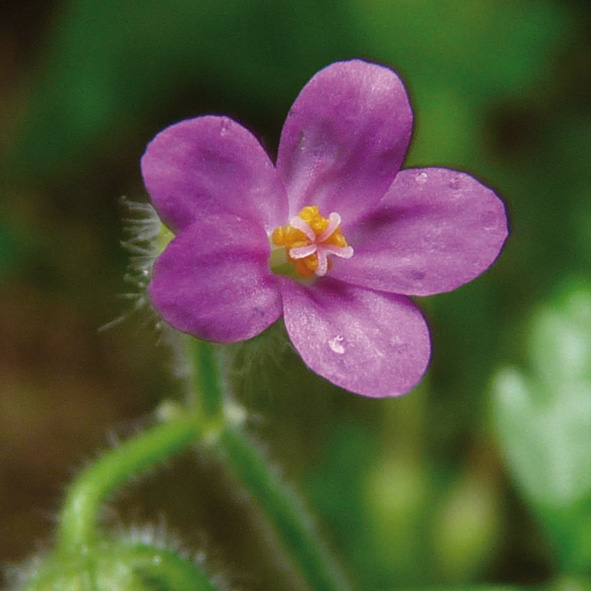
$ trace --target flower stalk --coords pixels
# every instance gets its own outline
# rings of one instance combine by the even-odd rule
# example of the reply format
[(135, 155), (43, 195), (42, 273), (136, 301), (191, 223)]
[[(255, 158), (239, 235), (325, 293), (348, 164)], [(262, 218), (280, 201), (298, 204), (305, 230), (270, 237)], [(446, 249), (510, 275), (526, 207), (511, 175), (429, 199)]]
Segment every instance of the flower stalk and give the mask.
[(315, 530), (310, 517), (294, 495), (277, 477), (269, 468), (268, 463), (256, 447), (236, 429), (228, 427), (222, 433), (219, 443), (229, 466), (235, 476), (248, 491), (272, 524), (279, 540), (314, 591), (348, 591), (351, 586)]
[(201, 341), (192, 341), (195, 364), (195, 381), (198, 396), (196, 404), (210, 425), (221, 425), (219, 437), (216, 442), (229, 469), (250, 494), (255, 503), (261, 508), (271, 524), (279, 540), (304, 577), (315, 591), (346, 591), (351, 588), (315, 530), (310, 517), (294, 495), (269, 467), (268, 463), (254, 444), (223, 415), (224, 391), (220, 369), (214, 345)]
[(215, 345), (207, 342), (190, 339), (190, 349), (193, 359), (195, 388), (192, 389), (193, 397), (188, 402), (203, 420), (216, 424), (223, 422), (223, 394), (222, 381), (216, 356)]
[(179, 452), (196, 441), (208, 439), (215, 432), (215, 439), (230, 470), (241, 484), (247, 489), (255, 503), (261, 508), (276, 532), (277, 538), (314, 591), (345, 591), (351, 588), (315, 530), (309, 516), (294, 496), (269, 468), (265, 459), (253, 443), (225, 418), (222, 381), (213, 345), (203, 342), (190, 343), (190, 352), (194, 359), (196, 394), (188, 403), (193, 408), (185, 410), (178, 408), (163, 422), (112, 450), (82, 472), (69, 490), (61, 515), (58, 536), (58, 551), (71, 555), (85, 555), (99, 546), (101, 539), (99, 522), (102, 506), (117, 489), (135, 476)]

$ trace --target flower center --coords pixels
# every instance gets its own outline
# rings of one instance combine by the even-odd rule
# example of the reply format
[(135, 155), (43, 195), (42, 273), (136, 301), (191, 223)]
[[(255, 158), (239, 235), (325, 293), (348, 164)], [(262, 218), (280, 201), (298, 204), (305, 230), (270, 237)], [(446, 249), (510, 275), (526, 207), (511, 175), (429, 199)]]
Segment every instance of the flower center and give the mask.
[[(335, 256), (347, 259), (352, 257), (354, 252), (352, 247), (348, 245), (340, 229), (341, 219), (340, 215), (333, 212), (326, 218), (320, 215), (317, 206), (306, 206), (290, 221), (289, 225), (277, 227), (270, 238), (274, 246), (283, 247), (287, 262), (291, 264), (297, 275), (302, 278), (309, 278), (315, 275), (322, 277), (331, 269), (332, 265), (329, 255)], [(272, 267), (279, 272), (279, 265), (274, 265), (272, 255)]]

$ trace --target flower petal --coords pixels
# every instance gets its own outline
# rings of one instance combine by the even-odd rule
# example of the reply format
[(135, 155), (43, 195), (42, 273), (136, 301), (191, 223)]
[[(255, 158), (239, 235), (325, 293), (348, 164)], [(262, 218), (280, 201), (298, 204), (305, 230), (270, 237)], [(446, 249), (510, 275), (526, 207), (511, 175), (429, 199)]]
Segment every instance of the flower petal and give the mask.
[(503, 203), (492, 191), (467, 174), (439, 168), (401, 170), (377, 210), (347, 231), (347, 240), (354, 247), (355, 255), (346, 262), (336, 261), (331, 274), (335, 278), (358, 285), (394, 293), (423, 296), (452, 290), (473, 279), (487, 269), (497, 257), (508, 234), (507, 217)]
[(287, 219), (287, 203), (284, 189), (271, 161), (259, 142), (249, 131), (229, 118), (214, 116), (205, 116), (179, 122), (163, 130), (150, 142), (142, 159), (141, 164), (145, 185), (160, 216), (175, 233), (195, 221), (211, 214), (226, 212), (261, 223), (269, 232)]
[(317, 73), (302, 90), (292, 107), (283, 128), (278, 152), (277, 167), (287, 189), (291, 215), (296, 215), (305, 205), (317, 205), (324, 216), (334, 211), (342, 216), (344, 227), (374, 205), (385, 193), (400, 168), (406, 153), (412, 129), (412, 113), (404, 86), (396, 74), (390, 69), (358, 60), (334, 63)]
[(280, 317), (282, 308), (277, 278), (269, 269), (268, 261), (270, 252), (268, 237), (263, 230), (250, 222), (230, 215), (217, 215), (197, 222), (180, 233), (168, 246), (156, 261), (149, 290), (153, 304), (164, 320), (175, 328), (204, 340), (219, 342), (234, 342), (248, 339), (260, 333)]
[(407, 392), (420, 380), (426, 369), (430, 354), (430, 342), (427, 326), (418, 308), (406, 297), (374, 291), (325, 278), (307, 286), (283, 277), (281, 283), (285, 323), (289, 336), (308, 367), (335, 384), (358, 394), (371, 397), (395, 396)]

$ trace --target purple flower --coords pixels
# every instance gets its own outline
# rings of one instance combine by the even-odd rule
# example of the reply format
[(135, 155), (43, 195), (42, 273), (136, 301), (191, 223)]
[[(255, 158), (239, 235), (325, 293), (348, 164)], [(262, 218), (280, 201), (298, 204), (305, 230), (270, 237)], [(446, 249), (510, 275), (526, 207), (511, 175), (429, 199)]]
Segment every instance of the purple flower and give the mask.
[(355, 59), (332, 64), (315, 75), (302, 90), (291, 109), (282, 130), (276, 166), (250, 131), (228, 118), (210, 115), (183, 121), (160, 132), (148, 146), (141, 162), (144, 180), (158, 214), (176, 236), (155, 262), (149, 291), (153, 304), (167, 323), (200, 339), (225, 343), (246, 340), (259, 334), (283, 315), (289, 337), (307, 365), (333, 383), (361, 395), (379, 397), (404, 394), (418, 382), (427, 368), (430, 352), (429, 332), (421, 313), (408, 296), (422, 296), (449, 291), (475, 278), (494, 262), (507, 236), (507, 219), (502, 201), (489, 189), (465, 173), (439, 168), (400, 170), (411, 136), (413, 116), (404, 86), (393, 70)]

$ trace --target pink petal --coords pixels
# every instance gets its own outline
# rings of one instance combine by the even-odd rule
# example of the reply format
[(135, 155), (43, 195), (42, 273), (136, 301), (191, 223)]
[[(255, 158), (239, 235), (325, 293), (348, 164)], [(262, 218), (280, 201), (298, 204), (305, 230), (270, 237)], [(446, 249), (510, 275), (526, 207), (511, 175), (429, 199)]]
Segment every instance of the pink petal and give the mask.
[(287, 203), (284, 189), (271, 161), (257, 139), (247, 130), (229, 118), (214, 116), (205, 116), (179, 122), (163, 130), (150, 142), (142, 159), (141, 166), (145, 184), (156, 210), (167, 225), (176, 232), (207, 215), (224, 212), (250, 219), (263, 226), (269, 232), (287, 220)]
[(344, 226), (371, 208), (384, 194), (400, 168), (406, 153), (412, 129), (412, 114), (405, 88), (396, 74), (388, 68), (358, 60), (334, 63), (317, 73), (302, 90), (292, 107), (283, 128), (278, 153), (277, 168), (287, 189), (291, 215), (296, 215), (305, 205), (318, 205), (323, 216), (336, 211), (342, 216)]
[(230, 215), (210, 216), (186, 228), (171, 242), (156, 261), (149, 290), (153, 305), (165, 321), (177, 329), (204, 340), (219, 342), (234, 342), (248, 339), (257, 335), (280, 317), (282, 309), (277, 278), (269, 269), (268, 261), (270, 252), (268, 237), (264, 231), (250, 222)]
[(331, 274), (334, 278), (371, 288), (395, 293), (423, 296), (452, 290), (475, 278), (488, 268), (498, 256), (508, 234), (507, 217), (503, 203), (492, 191), (467, 174), (442, 168), (406, 169), (399, 173), (384, 199), (372, 214), (348, 230), (346, 237), (356, 253), (349, 261), (336, 261)]
[(408, 391), (423, 377), (430, 355), (430, 342), (427, 326), (418, 308), (407, 297), (375, 291), (335, 281), (327, 277), (309, 286), (281, 277), (285, 324), (291, 340), (309, 368), (339, 386), (358, 394), (371, 397), (397, 396)]

